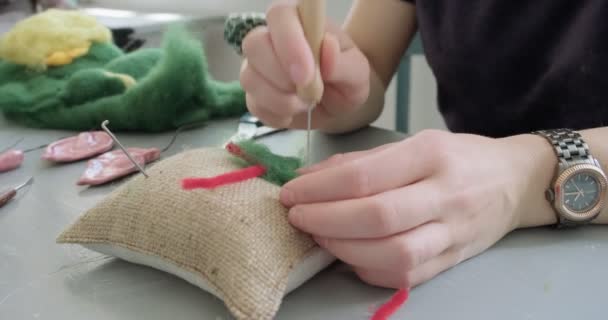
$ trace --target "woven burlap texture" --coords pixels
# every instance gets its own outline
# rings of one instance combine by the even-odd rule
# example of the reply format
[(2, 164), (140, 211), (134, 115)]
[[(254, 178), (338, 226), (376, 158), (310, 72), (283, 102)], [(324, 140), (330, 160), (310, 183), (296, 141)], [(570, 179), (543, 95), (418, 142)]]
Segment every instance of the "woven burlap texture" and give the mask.
[(119, 187), (65, 230), (56, 241), (60, 243), (83, 244), (111, 244), (167, 260), (181, 268), (197, 274), (204, 279), (219, 293), (230, 312), (238, 319), (273, 319), (283, 299), (290, 270), (307, 256), (316, 245), (311, 238), (292, 227), (287, 220), (287, 209), (278, 201), (279, 187), (259, 178), (210, 190), (185, 191), (181, 189), (180, 180), (187, 177), (209, 177), (228, 172), (239, 168), (226, 151), (218, 148), (207, 148), (187, 151), (162, 161), (148, 169), (149, 179), (139, 175)]

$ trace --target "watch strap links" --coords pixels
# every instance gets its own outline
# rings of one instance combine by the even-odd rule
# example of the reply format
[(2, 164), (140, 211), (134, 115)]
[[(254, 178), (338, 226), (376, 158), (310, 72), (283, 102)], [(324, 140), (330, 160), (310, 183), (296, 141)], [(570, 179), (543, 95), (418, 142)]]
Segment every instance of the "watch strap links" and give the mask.
[(562, 128), (561, 129), (543, 130), (536, 131), (535, 133), (545, 137), (552, 145), (561, 165), (568, 166), (584, 163), (595, 164), (587, 144), (579, 133), (570, 129)]

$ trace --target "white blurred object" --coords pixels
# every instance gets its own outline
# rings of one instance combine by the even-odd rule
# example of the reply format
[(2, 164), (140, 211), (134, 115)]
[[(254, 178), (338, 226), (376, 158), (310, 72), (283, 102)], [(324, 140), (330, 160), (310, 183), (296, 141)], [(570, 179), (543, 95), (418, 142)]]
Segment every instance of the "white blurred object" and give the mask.
[(53, 8), (60, 9), (75, 9), (79, 6), (76, 0), (36, 0), (35, 3), (36, 9), (37, 11), (41, 11)]

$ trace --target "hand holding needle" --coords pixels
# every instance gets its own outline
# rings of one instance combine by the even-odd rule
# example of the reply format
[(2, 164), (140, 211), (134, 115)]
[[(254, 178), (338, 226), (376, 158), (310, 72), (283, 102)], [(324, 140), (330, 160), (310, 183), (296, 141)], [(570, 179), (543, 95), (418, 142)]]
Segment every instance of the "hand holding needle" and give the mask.
[(4, 206), (11, 200), (16, 196), (18, 191), (26, 186), (31, 185), (34, 179), (33, 177), (30, 177), (27, 181), (20, 185), (4, 193), (0, 194), (0, 208)]
[(320, 56), (321, 46), (325, 31), (325, 0), (299, 0), (297, 8), (300, 20), (307, 40), (313, 55), (315, 62), (315, 73), (313, 81), (306, 86), (298, 88), (298, 94), (305, 102), (310, 104), (307, 113), (307, 153), (306, 155), (307, 161), (310, 165), (310, 145), (311, 117), (312, 111), (321, 100), (324, 92), (324, 86), (320, 71)]

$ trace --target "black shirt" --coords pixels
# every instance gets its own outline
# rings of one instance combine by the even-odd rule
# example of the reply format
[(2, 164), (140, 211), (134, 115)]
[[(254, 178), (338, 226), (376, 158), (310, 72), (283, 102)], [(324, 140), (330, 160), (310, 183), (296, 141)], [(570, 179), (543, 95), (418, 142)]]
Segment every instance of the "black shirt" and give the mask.
[(577, 1), (560, 0), (511, 1), (507, 0), (417, 0), (415, 4), (420, 35), (427, 60), (437, 80), (439, 109), (451, 131), (472, 133), (497, 137), (529, 132), (535, 130), (562, 127), (577, 129), (605, 126), (608, 122), (608, 1), (600, 0)]

